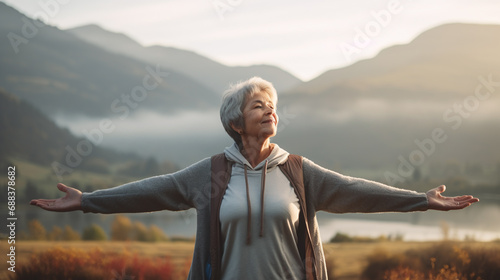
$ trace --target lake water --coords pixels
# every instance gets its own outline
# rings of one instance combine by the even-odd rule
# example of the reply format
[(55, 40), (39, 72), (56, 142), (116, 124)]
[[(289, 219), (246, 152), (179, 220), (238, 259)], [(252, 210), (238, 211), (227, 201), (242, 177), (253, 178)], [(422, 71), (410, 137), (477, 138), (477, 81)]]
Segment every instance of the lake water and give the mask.
[[(463, 210), (446, 212), (435, 211), (404, 213), (363, 214), (334, 214), (319, 212), (317, 216), (323, 242), (327, 241), (338, 232), (354, 236), (377, 237), (381, 235), (392, 236), (402, 236), (405, 241), (419, 241), (442, 240), (443, 236), (442, 224), (446, 223), (449, 228), (449, 237), (461, 240), (467, 237), (482, 241), (489, 241), (495, 239), (500, 239), (500, 204), (484, 201)], [(16, 213), (18, 219), (16, 229), (19, 234), (22, 230), (26, 230), (28, 222), (37, 218), (49, 232), (55, 225), (62, 228), (67, 225), (81, 233), (84, 228), (94, 223), (100, 225), (108, 234), (115, 215), (91, 214), (84, 214), (80, 212), (62, 213), (47, 212), (28, 205), (18, 205)], [(196, 230), (196, 213), (193, 209), (188, 211), (178, 212), (165, 211), (150, 213), (126, 214), (133, 221), (139, 221), (147, 226), (152, 225), (158, 226), (169, 236), (194, 237)], [(0, 232), (7, 235), (7, 228), (2, 228)], [(1, 208), (7, 209), (6, 205)]]

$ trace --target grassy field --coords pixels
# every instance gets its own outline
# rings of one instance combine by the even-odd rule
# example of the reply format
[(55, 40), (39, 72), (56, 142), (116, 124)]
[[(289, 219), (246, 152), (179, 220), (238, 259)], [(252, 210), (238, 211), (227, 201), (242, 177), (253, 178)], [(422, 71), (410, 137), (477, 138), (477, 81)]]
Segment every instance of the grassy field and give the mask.
[[(122, 255), (136, 255), (142, 257), (154, 258), (159, 257), (168, 257), (177, 270), (182, 274), (188, 269), (190, 264), (194, 247), (194, 242), (166, 242), (156, 243), (134, 242), (116, 242), (112, 241), (98, 242), (83, 241), (65, 242), (35, 241), (16, 241), (16, 266), (29, 262), (30, 255), (46, 251), (57, 247), (65, 249), (68, 248), (86, 251), (91, 251), (97, 249), (101, 250), (105, 253), (110, 253)], [(0, 251), (6, 253), (2, 255), (2, 262), (6, 264), (9, 245), (3, 240), (0, 246)], [(6, 266), (0, 273), (0, 280), (8, 279), (8, 275), (13, 272), (8, 271)]]
[[(381, 254), (396, 255), (411, 249), (419, 249), (428, 248), (437, 244), (437, 242), (381, 242), (379, 243), (334, 243), (324, 244), (325, 256), (328, 262), (333, 261), (334, 266), (332, 270), (334, 278), (332, 279), (341, 280), (358, 280), (364, 268), (367, 264), (367, 256), (375, 254)], [(474, 243), (456, 243), (460, 246), (470, 246), (478, 249), (495, 247), (500, 250), (500, 243), (488, 243), (476, 242)]]
[[(98, 248), (106, 253), (136, 255), (142, 257), (154, 258), (159, 257), (168, 257), (172, 263), (181, 275), (185, 275), (190, 263), (194, 246), (193, 242), (175, 242), (153, 243), (129, 242), (51, 242), (29, 241), (18, 241), (16, 244), (16, 266), (21, 265), (29, 260), (31, 255), (38, 252), (43, 252), (55, 247), (66, 248), (75, 248), (80, 250), (89, 251), (94, 250)], [(331, 279), (344, 280), (358, 280), (366, 264), (367, 256), (380, 253), (387, 254), (397, 254), (412, 249), (428, 248), (437, 244), (432, 242), (381, 242), (379, 243), (346, 243), (324, 244), (325, 254), (329, 268), (333, 265), (329, 272), (333, 274)], [(485, 243), (477, 242), (475, 243), (456, 243), (460, 246), (469, 246), (477, 249), (494, 247), (500, 250), (500, 243)], [(3, 258), (3, 263), (6, 263), (6, 253), (8, 253), (8, 243), (2, 242), (0, 246)], [(0, 279), (8, 279), (9, 272), (6, 267), (0, 274)]]
[[(324, 244), (324, 251), (328, 266), (330, 276), (334, 275), (332, 279), (341, 280), (358, 280), (366, 264), (366, 258), (373, 253), (380, 251), (391, 253), (400, 253), (410, 249), (431, 246), (432, 243), (422, 242), (383, 242), (379, 243), (332, 243)], [(331, 263), (333, 263), (333, 268), (331, 267)]]

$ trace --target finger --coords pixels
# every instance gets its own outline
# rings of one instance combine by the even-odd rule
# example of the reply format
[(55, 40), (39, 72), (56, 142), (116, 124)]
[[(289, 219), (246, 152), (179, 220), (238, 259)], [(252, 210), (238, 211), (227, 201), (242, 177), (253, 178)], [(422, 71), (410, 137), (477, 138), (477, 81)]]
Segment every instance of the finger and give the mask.
[(61, 191), (66, 193), (68, 191), (68, 187), (65, 185), (61, 183), (58, 183), (57, 186), (57, 188)]
[(55, 200), (35, 200), (37, 201), (32, 201), (37, 205), (53, 205), (55, 204)]
[(57, 201), (52, 201), (54, 202), (48, 201), (40, 201), (42, 202), (37, 202), (36, 205), (37, 206), (45, 210), (52, 211), (57, 211), (57, 212), (61, 210), (61, 205), (58, 204)]
[(53, 203), (41, 201), (35, 201), (33, 204), (33, 205), (41, 208), (47, 210), (49, 210), (53, 204)]
[(469, 200), (474, 199), (472, 196), (468, 195), (466, 195), (462, 196), (453, 198), (457, 201), (465, 201)]
[(36, 203), (54, 203), (55, 201), (55, 199), (35, 199), (31, 201), (30, 204), (33, 202)]
[(467, 202), (474, 203), (479, 201), (479, 199), (472, 196), (462, 196), (460, 197), (455, 197), (454, 200), (456, 202)]
[(456, 208), (457, 210), (465, 208), (471, 205), (471, 203), (465, 203), (461, 202), (463, 203), (459, 203)]
[(464, 201), (470, 203), (474, 203), (479, 202), (479, 199), (477, 198), (471, 198), (471, 199)]
[(438, 193), (442, 193), (446, 190), (446, 186), (445, 185), (441, 185), (437, 187), (437, 191)]
[(479, 201), (479, 199), (472, 197), (470, 199), (462, 201), (455, 202), (456, 204), (457, 209), (462, 209), (471, 205)]

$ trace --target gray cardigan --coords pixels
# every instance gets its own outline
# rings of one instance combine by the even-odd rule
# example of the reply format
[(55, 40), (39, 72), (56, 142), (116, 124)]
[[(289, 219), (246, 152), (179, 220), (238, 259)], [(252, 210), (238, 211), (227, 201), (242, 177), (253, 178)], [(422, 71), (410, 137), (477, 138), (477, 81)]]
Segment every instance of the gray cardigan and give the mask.
[[(210, 246), (210, 201), (211, 179), (211, 158), (206, 158), (186, 168), (174, 173), (152, 177), (113, 188), (82, 194), (82, 207), (84, 212), (101, 213), (131, 213), (167, 210), (178, 211), (193, 208), (197, 209), (197, 229), (195, 246), (189, 279), (206, 279), (206, 264), (210, 262), (209, 250)], [(327, 279), (326, 270), (318, 225), (314, 214), (318, 211), (324, 211), (332, 213), (357, 213), (426, 211), (428, 208), (428, 202), (425, 194), (396, 188), (372, 181), (343, 175), (324, 168), (303, 157), (303, 166), (304, 184), (306, 192), (308, 213), (313, 213), (308, 218), (314, 245), (319, 248), (317, 258), (322, 265), (320, 279)]]

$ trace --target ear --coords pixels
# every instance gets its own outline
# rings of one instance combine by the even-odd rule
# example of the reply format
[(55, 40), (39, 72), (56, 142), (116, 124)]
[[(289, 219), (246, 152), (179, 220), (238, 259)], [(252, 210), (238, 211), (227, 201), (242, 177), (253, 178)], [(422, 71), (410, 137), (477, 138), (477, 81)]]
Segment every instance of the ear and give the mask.
[(237, 126), (232, 122), (230, 124), (232, 129), (237, 132), (237, 133), (241, 135), (243, 133), (243, 129)]

